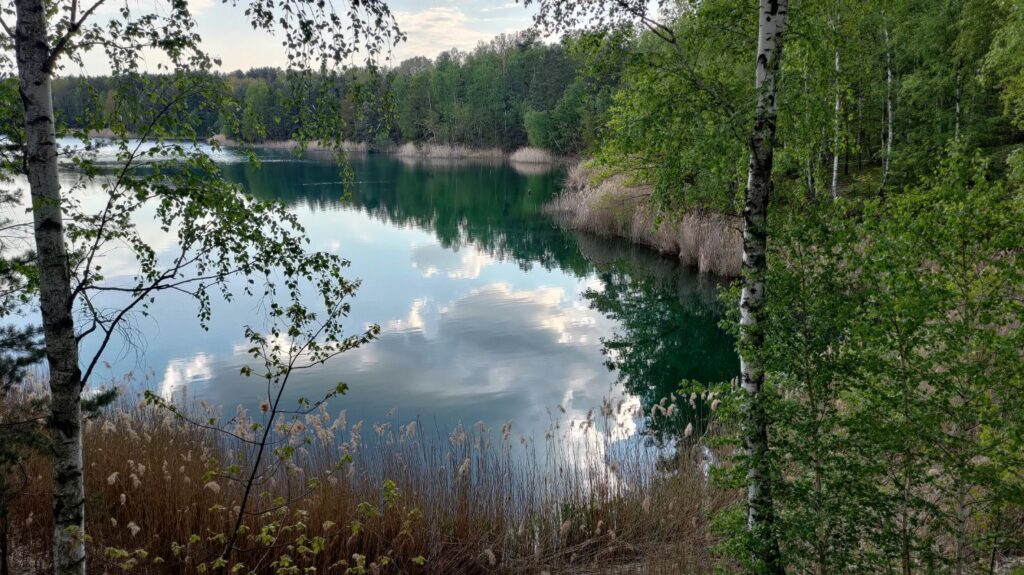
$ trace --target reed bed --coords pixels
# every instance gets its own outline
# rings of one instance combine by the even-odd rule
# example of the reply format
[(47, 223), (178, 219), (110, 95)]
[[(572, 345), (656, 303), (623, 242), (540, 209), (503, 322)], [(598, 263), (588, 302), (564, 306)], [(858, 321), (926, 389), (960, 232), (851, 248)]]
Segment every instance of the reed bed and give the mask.
[(679, 257), (684, 264), (704, 272), (727, 277), (739, 275), (742, 265), (742, 223), (739, 217), (705, 211), (689, 211), (681, 215), (663, 213), (650, 200), (652, 190), (650, 186), (633, 184), (622, 174), (599, 179), (595, 169), (580, 162), (568, 170), (563, 192), (546, 206), (546, 211), (566, 227), (606, 236), (620, 237)]
[(518, 174), (522, 176), (535, 176), (548, 174), (559, 168), (559, 163), (536, 163), (518, 162), (510, 161), (508, 165)]
[(506, 155), (504, 151), (499, 148), (474, 148), (458, 145), (407, 142), (394, 148), (391, 153), (397, 156), (432, 158), (441, 159), (490, 159), (497, 160), (504, 159)]
[(514, 163), (537, 164), (551, 164), (556, 162), (557, 158), (550, 152), (541, 148), (531, 147), (522, 147), (513, 152), (509, 157), (510, 161)]
[[(283, 555), (302, 569), (316, 568), (316, 572), (459, 574), (494, 573), (710, 573), (714, 565), (707, 521), (717, 510), (736, 501), (738, 494), (709, 487), (699, 462), (697, 441), (678, 445), (670, 451), (650, 447), (642, 438), (624, 432), (640, 414), (630, 401), (606, 402), (600, 410), (574, 420), (558, 413), (540, 445), (516, 434), (512, 422), (495, 431), (479, 423), (444, 432), (425, 430), (417, 421), (351, 422), (324, 406), (310, 414), (278, 423), (279, 447), (291, 446), (295, 457), (266, 464), (261, 474), (267, 480), (244, 522), (246, 533), (272, 532), (272, 542), (261, 546), (247, 540), (234, 555), (254, 573), (278, 573)], [(243, 486), (217, 474), (231, 464), (245, 465), (248, 446), (226, 435), (199, 428), (131, 395), (87, 422), (84, 433), (90, 573), (196, 573), (219, 552), (238, 515)], [(43, 456), (31, 456), (18, 471), (26, 480), (21, 490), (8, 493), (7, 542), (15, 573), (45, 573), (50, 566), (50, 471)], [(244, 436), (254, 420), (241, 407), (229, 417), (207, 405), (192, 406), (194, 415)]]

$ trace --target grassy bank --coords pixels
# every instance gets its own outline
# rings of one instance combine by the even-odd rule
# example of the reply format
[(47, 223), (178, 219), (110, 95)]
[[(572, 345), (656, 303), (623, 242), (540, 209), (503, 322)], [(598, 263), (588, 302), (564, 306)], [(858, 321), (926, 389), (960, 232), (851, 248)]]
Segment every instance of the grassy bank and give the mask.
[(722, 276), (735, 276), (740, 273), (742, 261), (741, 219), (737, 217), (708, 212), (688, 212), (680, 216), (661, 213), (648, 201), (652, 190), (647, 186), (631, 184), (623, 174), (599, 179), (597, 170), (581, 162), (569, 170), (563, 193), (553, 200), (546, 208), (561, 224), (569, 228), (607, 236), (620, 237), (679, 257), (684, 264), (704, 272)]
[[(635, 441), (625, 441), (623, 431), (638, 414), (630, 402), (607, 402), (599, 414), (553, 422), (544, 446), (518, 436), (511, 424), (495, 431), (478, 424), (442, 433), (424, 429), (416, 422), (385, 421), (374, 425), (350, 422), (326, 409), (278, 424), (282, 441), (274, 449), (294, 449), (294, 458), (264, 465), (262, 492), (243, 521), (245, 536), (235, 557), (255, 573), (277, 573), (284, 555), (301, 569), (316, 567), (316, 572), (457, 574), (490, 573), (710, 573), (715, 559), (709, 553), (708, 517), (738, 496), (707, 487), (693, 444), (669, 459)], [(230, 464), (246, 466), (247, 446), (240, 440), (194, 426), (137, 399), (128, 399), (88, 421), (85, 436), (88, 541), (92, 573), (199, 573), (217, 557), (238, 513), (243, 486), (218, 473)], [(45, 458), (34, 456), (8, 481), (8, 542), (14, 573), (44, 573), (50, 564), (50, 472)], [(211, 407), (197, 407), (192, 416), (230, 429), (242, 439), (259, 419), (240, 411), (227, 418)]]

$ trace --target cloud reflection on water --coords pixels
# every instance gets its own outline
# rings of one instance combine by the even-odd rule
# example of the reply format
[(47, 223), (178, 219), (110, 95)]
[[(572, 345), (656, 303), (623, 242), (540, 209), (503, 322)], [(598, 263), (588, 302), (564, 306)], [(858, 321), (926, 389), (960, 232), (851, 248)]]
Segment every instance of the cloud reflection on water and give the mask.
[(211, 356), (203, 351), (189, 358), (178, 358), (170, 360), (165, 367), (163, 377), (159, 384), (160, 393), (164, 398), (169, 398), (183, 390), (188, 386), (208, 382), (213, 379), (214, 375)]
[(495, 258), (471, 244), (463, 246), (456, 250), (443, 247), (437, 241), (425, 244), (416, 244), (410, 247), (410, 255), (413, 267), (419, 270), (423, 276), (428, 278), (440, 273), (451, 279), (477, 279), (480, 275), (483, 268), (496, 262)]
[[(613, 338), (630, 345), (637, 325), (696, 323), (686, 313), (667, 314), (690, 289), (697, 300), (707, 297), (674, 261), (616, 242), (589, 240), (564, 232), (543, 219), (539, 207), (556, 189), (558, 176), (523, 176), (502, 165), (403, 165), (386, 158), (365, 158), (354, 163), (362, 185), (347, 199), (329, 186), (303, 186), (303, 182), (325, 182), (336, 176), (337, 167), (313, 161), (270, 161), (257, 171), (244, 164), (224, 164), (225, 170), (259, 198), (284, 200), (298, 216), (311, 239), (311, 247), (335, 252), (353, 262), (346, 276), (363, 280), (349, 319), (348, 334), (373, 321), (383, 326), (382, 339), (294, 377), (289, 395), (314, 399), (339, 381), (350, 383), (350, 394), (332, 403), (332, 410), (346, 408), (354, 419), (379, 420), (393, 407), (403, 419), (423, 418), (426, 427), (445, 429), (482, 420), (493, 428), (515, 420), (517, 433), (542, 436), (559, 404), (567, 410), (561, 417), (580, 421), (607, 396), (623, 393), (616, 374), (604, 365), (635, 348), (603, 349), (602, 342)], [(241, 377), (239, 368), (252, 362), (241, 326), (259, 322), (266, 312), (251, 301), (217, 302), (210, 331), (199, 331), (188, 298), (170, 296), (156, 303), (142, 335), (152, 341), (143, 360), (133, 368), (164, 374), (159, 389), (168, 394), (188, 387), (188, 395), (230, 408), (239, 403), (254, 406), (265, 389), (259, 380)], [(708, 329), (701, 323), (693, 332), (649, 344), (652, 369), (626, 379), (653, 397), (692, 372), (693, 365), (718, 364), (717, 356), (703, 352), (731, 344), (701, 337)], [(143, 211), (139, 229), (161, 254), (173, 251), (175, 238), (159, 229)], [(117, 250), (105, 254), (108, 277), (130, 274), (133, 262)], [(641, 423), (629, 417), (616, 421), (615, 441), (633, 438)], [(84, 207), (99, 208), (105, 195), (93, 186), (79, 194)], [(651, 313), (629, 324), (629, 311), (650, 302)], [(605, 312), (592, 307), (596, 294), (608, 293)], [(577, 439), (585, 446), (596, 438), (583, 431)], [(647, 385), (652, 374), (661, 378), (657, 389)], [(647, 275), (654, 279), (643, 285), (635, 281)], [(118, 374), (134, 366), (117, 365)]]

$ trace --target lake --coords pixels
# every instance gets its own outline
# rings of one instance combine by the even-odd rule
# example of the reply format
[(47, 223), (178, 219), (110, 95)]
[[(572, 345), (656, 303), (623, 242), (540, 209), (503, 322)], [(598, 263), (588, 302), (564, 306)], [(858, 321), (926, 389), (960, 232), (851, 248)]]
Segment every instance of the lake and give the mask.
[[(362, 280), (348, 324), (352, 333), (374, 322), (382, 326), (381, 339), (315, 369), (299, 373), (290, 384), (290, 396), (316, 398), (342, 380), (350, 385), (349, 394), (330, 403), (332, 411), (347, 409), (349, 421), (413, 420), (440, 430), (481, 421), (494, 429), (511, 420), (517, 433), (536, 436), (548, 426), (555, 410), (564, 409), (569, 417), (582, 417), (607, 397), (621, 397), (646, 413), (683, 380), (722, 381), (739, 373), (732, 339), (718, 327), (722, 309), (716, 298), (718, 282), (682, 268), (677, 261), (627, 243), (564, 231), (542, 212), (542, 205), (559, 191), (562, 172), (496, 163), (409, 160), (379, 155), (352, 156), (355, 185), (346, 195), (338, 164), (313, 157), (299, 159), (282, 152), (263, 152), (259, 168), (225, 151), (219, 157), (228, 176), (244, 185), (255, 197), (282, 200), (306, 227), (313, 249), (335, 252), (352, 261), (347, 276)], [(200, 329), (193, 304), (184, 295), (161, 298), (146, 316), (136, 315), (130, 333), (112, 347), (93, 384), (139, 382), (165, 394), (198, 398), (232, 412), (237, 404), (253, 407), (262, 395), (259, 381), (240, 376), (240, 368), (250, 362), (242, 326), (259, 321), (259, 306), (249, 300), (217, 303), (209, 331)], [(158, 250), (171, 248), (159, 229), (144, 230)], [(115, 254), (105, 266), (108, 276), (119, 272)], [(101, 200), (96, 189), (84, 190), (85, 203)]]

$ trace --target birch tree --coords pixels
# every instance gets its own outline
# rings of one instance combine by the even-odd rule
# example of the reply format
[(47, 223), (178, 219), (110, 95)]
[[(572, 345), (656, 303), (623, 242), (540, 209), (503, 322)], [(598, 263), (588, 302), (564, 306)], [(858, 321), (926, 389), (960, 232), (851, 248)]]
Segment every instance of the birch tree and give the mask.
[[(7, 135), (22, 161), (4, 164), (9, 173), (25, 177), (30, 193), (38, 300), (49, 372), (53, 473), (54, 572), (61, 575), (86, 573), (81, 411), (83, 391), (102, 353), (130, 315), (143, 309), (158, 293), (183, 292), (196, 299), (200, 321), (209, 319), (213, 291), (232, 297), (231, 276), (249, 276), (241, 292), (291, 302), (271, 309), (284, 310), (300, 305), (302, 288), (315, 290), (321, 305), (343, 317), (349, 305), (343, 300), (359, 284), (344, 280), (341, 273), (347, 262), (333, 255), (307, 251), (301, 227), (281, 206), (252, 200), (238, 187), (226, 181), (189, 128), (188, 96), (202, 90), (212, 103), (230, 104), (202, 85), (201, 78), (216, 62), (203, 51), (187, 1), (175, 0), (150, 12), (128, 9), (104, 12), (106, 0), (85, 4), (75, 0), (15, 0), (0, 7), (4, 54), (15, 57), (3, 74), (17, 78), (19, 102), (23, 120), (15, 133)], [(86, 155), (60, 148), (57, 137), (66, 133), (53, 112), (51, 81), (64, 65), (77, 63), (89, 51), (102, 52), (116, 77), (137, 77), (144, 54), (159, 53), (157, 69), (164, 74), (152, 96), (163, 100), (142, 131), (142, 140), (153, 139), (154, 148), (129, 139), (125, 117), (132, 117), (131, 97), (121, 98), (120, 116), (94, 117), (90, 129), (112, 128), (117, 137), (118, 169), (103, 174)], [(299, 88), (311, 88), (311, 72), (337, 70), (346, 58), (361, 50), (370, 65), (402, 37), (386, 5), (378, 0), (351, 0), (339, 11), (323, 2), (251, 0), (244, 9), (254, 28), (279, 35)], [(149, 247), (136, 229), (137, 213), (144, 206), (155, 206), (158, 222), (179, 239), (178, 253), (166, 258)], [(127, 244), (140, 269), (131, 282), (106, 282), (100, 268), (101, 255), (111, 243)], [(85, 213), (73, 197), (89, 183), (101, 186), (108, 200), (98, 213)], [(332, 116), (323, 115), (318, 123), (309, 118), (299, 137), (333, 139)], [(81, 169), (78, 182), (62, 190), (58, 157), (67, 156)], [(94, 357), (80, 357), (79, 345), (89, 337), (99, 340), (99, 351)], [(341, 321), (332, 321), (324, 333), (327, 338), (339, 337)], [(116, 305), (101, 306), (95, 298), (121, 296)], [(165, 141), (170, 136), (193, 141), (191, 147)], [(78, 132), (88, 152), (87, 129)], [(285, 321), (288, 314), (281, 312), (271, 319)], [(152, 160), (140, 168), (144, 156)]]
[(835, 45), (834, 50), (834, 91), (832, 165), (831, 181), (830, 190), (833, 199), (837, 199), (839, 195), (839, 170), (841, 150), (842, 125), (841, 121), (842, 109), (842, 94), (840, 81), (841, 73), (840, 40), (842, 36), (840, 29), (839, 15), (835, 14), (830, 19), (830, 25), (834, 38)]
[(883, 35), (885, 44), (885, 68), (886, 82), (885, 113), (886, 127), (883, 140), (882, 175), (879, 190), (880, 194), (884, 193), (890, 170), (894, 132), (894, 118), (893, 101), (894, 97), (893, 84), (893, 58), (888, 19), (883, 11), (882, 16)]
[[(782, 41), (786, 28), (788, 5), (787, 0), (761, 0), (759, 4), (753, 123), (747, 142), (749, 147), (748, 175), (743, 204), (743, 282), (740, 304), (740, 342), (741, 384), (749, 396), (745, 408), (743, 442), (746, 455), (747, 485), (747, 526), (751, 543), (750, 567), (754, 572), (784, 574), (784, 566), (774, 526), (775, 522), (768, 434), (770, 423), (762, 398), (765, 374), (761, 322), (764, 315), (768, 208), (773, 185), (772, 174), (778, 112), (777, 96), (782, 54)], [(536, 22), (544, 28), (606, 28), (622, 22), (628, 22), (644, 27), (651, 35), (678, 49), (674, 57), (682, 63), (684, 75), (695, 90), (705, 94), (712, 103), (731, 108), (730, 102), (720, 97), (716, 85), (703, 77), (683, 49), (672, 19), (678, 9), (680, 13), (700, 9), (687, 5), (677, 8), (666, 2), (587, 2), (539, 0)]]
[(743, 215), (743, 279), (740, 302), (740, 382), (748, 397), (744, 420), (743, 441), (747, 460), (747, 523), (752, 539), (752, 560), (755, 571), (773, 574), (785, 573), (774, 527), (775, 519), (768, 434), (770, 425), (762, 397), (765, 375), (763, 352), (764, 335), (762, 329), (766, 292), (765, 278), (767, 269), (768, 210), (773, 184), (772, 176), (777, 118), (777, 91), (788, 8), (787, 0), (760, 0), (759, 11), (755, 82), (756, 93), (755, 116), (750, 138), (750, 160)]

